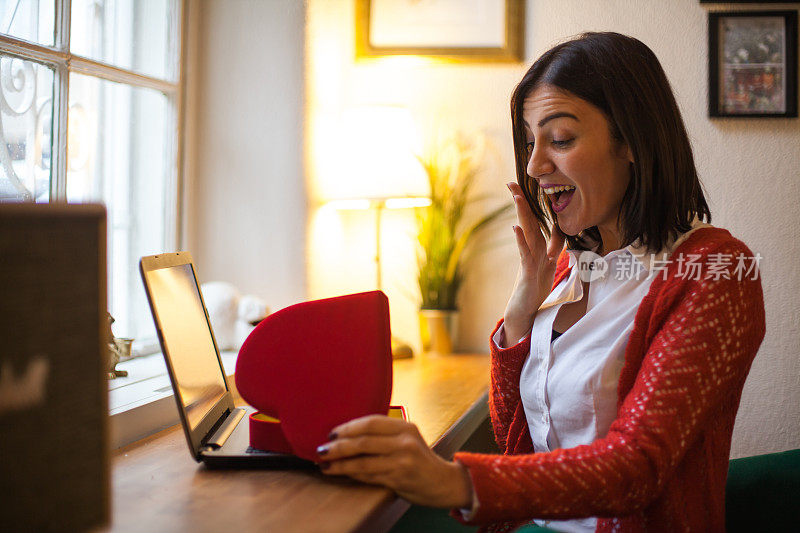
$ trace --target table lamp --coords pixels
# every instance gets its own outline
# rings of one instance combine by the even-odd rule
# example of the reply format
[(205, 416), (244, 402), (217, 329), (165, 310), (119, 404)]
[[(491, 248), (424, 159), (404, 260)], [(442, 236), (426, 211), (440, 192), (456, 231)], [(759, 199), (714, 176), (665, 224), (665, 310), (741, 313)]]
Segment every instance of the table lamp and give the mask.
[[(419, 139), (411, 114), (406, 107), (385, 105), (372, 105), (352, 108), (345, 111), (342, 115), (340, 160), (337, 166), (343, 179), (337, 181), (337, 191), (329, 196), (327, 205), (337, 209), (373, 209), (375, 213), (375, 276), (377, 289), (383, 290), (381, 259), (381, 223), (384, 210), (430, 206), (430, 193), (428, 177), (417, 156), (419, 149)], [(392, 337), (392, 352), (394, 358), (412, 357), (413, 352), (409, 344)]]

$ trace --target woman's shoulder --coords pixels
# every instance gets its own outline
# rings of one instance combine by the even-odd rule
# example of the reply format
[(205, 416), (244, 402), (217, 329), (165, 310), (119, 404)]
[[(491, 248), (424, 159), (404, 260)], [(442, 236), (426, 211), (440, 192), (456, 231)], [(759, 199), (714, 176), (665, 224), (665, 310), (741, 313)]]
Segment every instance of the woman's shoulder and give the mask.
[(707, 225), (697, 229), (672, 251), (664, 275), (657, 277), (650, 291), (664, 295), (668, 293), (673, 297), (687, 293), (695, 294), (708, 293), (720, 294), (725, 293), (737, 294), (740, 299), (746, 294), (763, 302), (760, 268), (762, 257), (759, 253), (753, 253), (745, 243), (731, 234), (727, 229)]
[(752, 251), (744, 242), (732, 235), (727, 229), (706, 224), (695, 229), (684, 239), (679, 239), (679, 243), (672, 251), (672, 259), (676, 260), (682, 256), (697, 256), (706, 257), (713, 254), (743, 254), (747, 256), (753, 256)]
[(682, 309), (676, 319), (683, 322), (686, 312), (699, 313), (709, 313), (718, 319), (720, 313), (733, 317), (731, 309), (743, 310), (755, 323), (764, 324), (764, 307), (760, 268), (761, 255), (752, 252), (748, 246), (725, 229), (708, 225), (698, 228), (673, 250), (663, 271), (656, 273), (649, 292), (642, 301), (644, 316), (648, 316), (649, 323), (664, 323), (651, 319), (653, 314), (660, 316), (665, 320), (678, 306)]

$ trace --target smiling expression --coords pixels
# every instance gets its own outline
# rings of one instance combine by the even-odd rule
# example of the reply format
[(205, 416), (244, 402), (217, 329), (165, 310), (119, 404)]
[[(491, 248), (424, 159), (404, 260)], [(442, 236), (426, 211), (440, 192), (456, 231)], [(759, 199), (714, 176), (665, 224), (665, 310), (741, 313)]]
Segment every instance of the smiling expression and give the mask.
[[(618, 218), (623, 197), (630, 180), (631, 153), (626, 144), (612, 139), (609, 121), (601, 110), (584, 100), (551, 85), (541, 85), (533, 90), (523, 101), (523, 117), (525, 124), (528, 159), (526, 171), (545, 191), (557, 216), (558, 225), (565, 234), (573, 236), (590, 227), (597, 226), (603, 239), (603, 247), (606, 252), (619, 247)], [(564, 187), (574, 187), (574, 191), (555, 192), (551, 187)]]

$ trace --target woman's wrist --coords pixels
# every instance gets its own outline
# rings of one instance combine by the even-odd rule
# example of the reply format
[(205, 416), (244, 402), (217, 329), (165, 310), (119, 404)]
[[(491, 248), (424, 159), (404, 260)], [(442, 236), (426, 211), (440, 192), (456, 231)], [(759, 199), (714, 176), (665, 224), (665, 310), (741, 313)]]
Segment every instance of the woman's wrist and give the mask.
[(448, 462), (448, 468), (451, 472), (451, 489), (448, 494), (452, 497), (452, 501), (448, 501), (446, 507), (464, 509), (471, 509), (473, 505), (473, 490), (472, 481), (467, 468), (460, 463), (459, 462)]
[(503, 326), (504, 334), (503, 344), (502, 348), (508, 348), (516, 344), (530, 332), (533, 324), (533, 315), (528, 319), (516, 319), (512, 317), (504, 316)]

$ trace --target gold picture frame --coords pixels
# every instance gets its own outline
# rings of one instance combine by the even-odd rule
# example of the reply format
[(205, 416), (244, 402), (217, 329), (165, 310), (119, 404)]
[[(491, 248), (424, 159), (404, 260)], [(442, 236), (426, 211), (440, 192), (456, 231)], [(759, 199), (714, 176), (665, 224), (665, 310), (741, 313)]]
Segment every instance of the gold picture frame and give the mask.
[[(461, 62), (522, 62), (524, 57), (525, 0), (439, 0), (425, 3), (406, 1), (406, 5), (400, 0), (356, 0), (356, 59), (403, 55), (425, 56)], [(482, 7), (484, 14), (488, 10), (495, 22), (491, 24), (478, 24), (478, 10), (472, 8)], [(441, 25), (442, 16), (449, 11), (453, 13), (453, 20), (460, 18), (465, 24), (460, 28), (456, 22)], [(430, 41), (426, 41), (425, 32), (430, 36), (435, 35)], [(425, 25), (417, 25), (418, 17)], [(472, 22), (466, 18), (474, 14)], [(503, 20), (498, 22), (497, 17), (502, 15)], [(423, 20), (426, 15), (430, 16), (428, 21)], [(381, 19), (388, 21), (382, 24)]]

